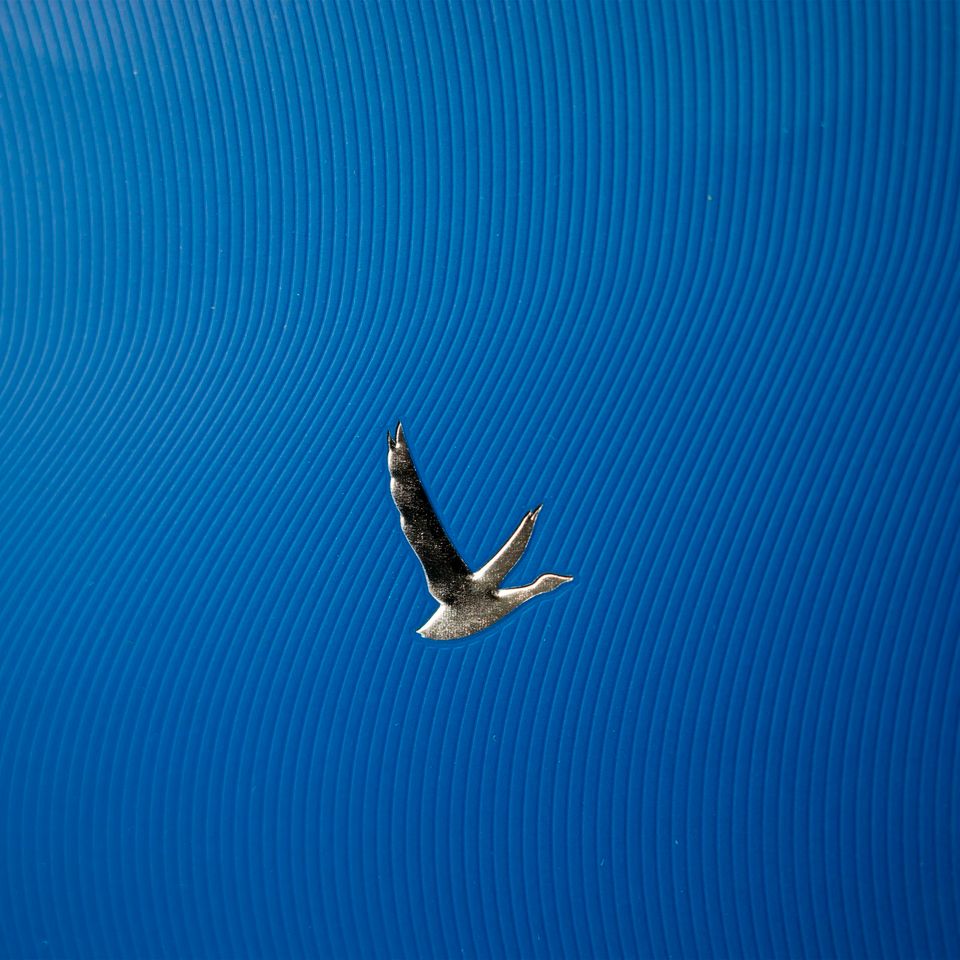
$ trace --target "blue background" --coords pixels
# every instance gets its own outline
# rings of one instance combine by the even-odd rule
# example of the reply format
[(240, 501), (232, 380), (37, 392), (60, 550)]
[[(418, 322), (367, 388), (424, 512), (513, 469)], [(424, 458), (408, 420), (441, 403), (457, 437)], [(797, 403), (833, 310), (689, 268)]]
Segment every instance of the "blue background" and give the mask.
[[(956, 3), (36, 4), (0, 8), (0, 954), (9, 957), (373, 957), (960, 956), (960, 76)], [(429, 644), (413, 633), (434, 608), (389, 496), (385, 437), (400, 417), (439, 513), (469, 563), (483, 563), (531, 506), (546, 503), (515, 584), (552, 569), (577, 578), (464, 644)]]

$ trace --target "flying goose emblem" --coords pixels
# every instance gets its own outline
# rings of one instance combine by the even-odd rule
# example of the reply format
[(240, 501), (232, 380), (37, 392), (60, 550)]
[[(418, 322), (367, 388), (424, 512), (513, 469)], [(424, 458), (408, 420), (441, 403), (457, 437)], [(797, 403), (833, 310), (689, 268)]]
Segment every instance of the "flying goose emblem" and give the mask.
[(468, 636), (491, 625), (533, 597), (548, 592), (573, 579), (569, 576), (545, 573), (528, 585), (501, 589), (501, 582), (521, 557), (529, 541), (542, 504), (525, 515), (515, 531), (488, 563), (473, 573), (460, 556), (445, 532), (420, 480), (401, 426), (398, 422), (395, 439), (388, 431), (388, 464), (391, 477), (391, 492), (401, 517), (401, 527), (424, 569), (429, 591), (439, 603), (438, 609), (417, 632), (428, 639), (450, 640)]

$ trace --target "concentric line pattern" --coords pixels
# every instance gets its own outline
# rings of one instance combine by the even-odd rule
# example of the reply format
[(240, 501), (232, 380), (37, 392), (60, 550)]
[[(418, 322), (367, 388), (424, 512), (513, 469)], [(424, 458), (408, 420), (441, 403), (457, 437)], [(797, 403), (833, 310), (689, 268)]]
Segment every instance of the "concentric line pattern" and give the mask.
[[(0, 833), (0, 955), (7, 957), (566, 957), (960, 956), (960, 205), (960, 14), (955, 3), (80, 4), (6, 2), (0, 11)], [(528, 507), (546, 502), (522, 575), (554, 563), (578, 579), (466, 644), (424, 644), (412, 633), (431, 605), (388, 498), (384, 435), (402, 416), (429, 489), (465, 558), (482, 563)]]

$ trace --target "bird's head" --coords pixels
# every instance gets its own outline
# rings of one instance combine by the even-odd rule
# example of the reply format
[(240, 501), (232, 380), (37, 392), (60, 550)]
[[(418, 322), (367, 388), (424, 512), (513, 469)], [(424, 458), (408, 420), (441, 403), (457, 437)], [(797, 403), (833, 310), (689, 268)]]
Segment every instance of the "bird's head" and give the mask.
[(535, 594), (541, 594), (552, 591), (565, 583), (572, 581), (574, 577), (547, 573), (542, 575), (536, 579), (532, 585)]

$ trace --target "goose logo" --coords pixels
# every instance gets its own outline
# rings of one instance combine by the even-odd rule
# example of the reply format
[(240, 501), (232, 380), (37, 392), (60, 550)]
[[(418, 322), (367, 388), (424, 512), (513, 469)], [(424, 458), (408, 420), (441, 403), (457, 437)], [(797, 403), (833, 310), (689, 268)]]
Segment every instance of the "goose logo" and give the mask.
[(574, 579), (569, 576), (547, 573), (525, 586), (501, 588), (501, 582), (522, 556), (531, 536), (542, 505), (526, 514), (515, 531), (488, 563), (476, 572), (471, 572), (454, 547), (443, 528), (420, 480), (401, 426), (398, 422), (395, 438), (388, 433), (388, 461), (393, 499), (400, 513), (402, 530), (423, 566), (429, 591), (439, 603), (438, 609), (417, 632), (422, 636), (435, 640), (450, 640), (469, 636), (493, 624), (533, 597), (549, 592)]

